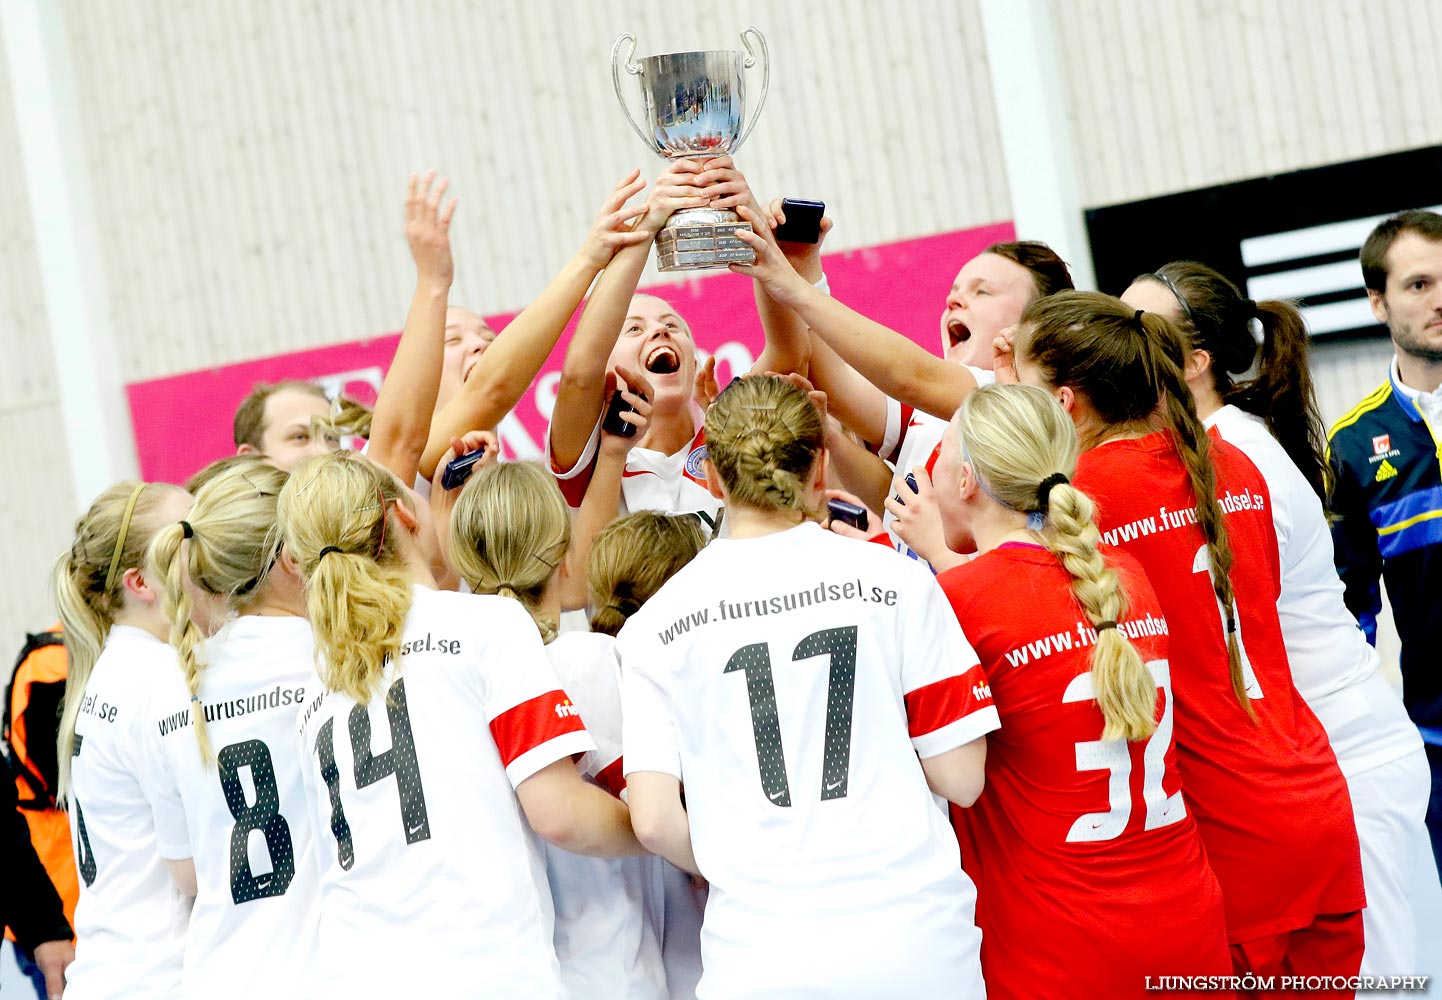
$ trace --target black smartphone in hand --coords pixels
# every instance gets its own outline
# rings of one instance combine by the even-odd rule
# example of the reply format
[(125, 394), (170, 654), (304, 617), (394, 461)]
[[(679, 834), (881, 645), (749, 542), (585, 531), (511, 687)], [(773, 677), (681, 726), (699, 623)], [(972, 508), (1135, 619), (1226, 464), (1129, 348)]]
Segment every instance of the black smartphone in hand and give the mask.
[[(909, 472), (904, 476), (904, 481), (914, 495), (919, 493), (919, 487), (913, 473)], [(893, 498), (900, 504), (905, 505), (905, 501), (899, 492)]]
[(778, 226), (774, 232), (774, 236), (778, 243), (785, 242), (816, 244), (820, 238), (820, 226), (825, 210), (824, 202), (786, 198), (782, 203), (782, 210), (786, 221)]
[(448, 463), (443, 473), (441, 485), (444, 490), (453, 490), (463, 485), (468, 479), (472, 472), (475, 465), (486, 454), (486, 447), (482, 446), (455, 459)]
[[(632, 437), (637, 433), (637, 428), (634, 424), (620, 419), (622, 413), (630, 413), (635, 412), (635, 407), (624, 398), (619, 385), (614, 392), (602, 421), (601, 429), (604, 432), (626, 437)], [(644, 399), (644, 395), (640, 393), (634, 393)]]
[(843, 522), (864, 532), (869, 530), (869, 521), (865, 509), (855, 504), (839, 499), (828, 500), (828, 511), (832, 520)]

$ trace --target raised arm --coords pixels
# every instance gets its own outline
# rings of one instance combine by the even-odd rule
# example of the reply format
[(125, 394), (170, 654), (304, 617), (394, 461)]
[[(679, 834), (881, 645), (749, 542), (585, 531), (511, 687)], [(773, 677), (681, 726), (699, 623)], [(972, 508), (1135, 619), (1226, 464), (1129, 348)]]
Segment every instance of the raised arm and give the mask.
[(656, 182), (647, 203), (645, 216), (637, 223), (636, 232), (644, 235), (639, 241), (621, 248), (607, 265), (585, 307), (564, 359), (549, 435), (550, 455), (555, 468), (569, 470), (579, 460), (604, 405), (607, 361), (619, 335), (648, 256), (651, 242), (671, 213), (679, 209), (705, 207), (708, 199), (694, 181), (703, 168), (699, 162), (684, 159), (671, 161)]
[(443, 178), (437, 182), (434, 169), (422, 175), (412, 174), (407, 185), (405, 234), (417, 272), (416, 286), (401, 337), (372, 414), (368, 451), (369, 457), (408, 484), (412, 482), (430, 431), (431, 417), (437, 397), (444, 347), (447, 300), (453, 277), (453, 261), (448, 230), (457, 202), (454, 197), (442, 207), (442, 200), (449, 183)]
[[(766, 336), (766, 344), (752, 371), (794, 372), (805, 375), (819, 389), (827, 393), (830, 412), (861, 437), (872, 448), (879, 447), (885, 435), (887, 415), (887, 399), (884, 393), (862, 377), (819, 337), (813, 334), (799, 314), (773, 299), (759, 280), (754, 283), (758, 310)], [(820, 238), (816, 244), (776, 243), (777, 248), (800, 276), (814, 287), (823, 280), (821, 248), (834, 223), (830, 217), (822, 217)], [(765, 214), (767, 226), (771, 230), (786, 221), (781, 199), (772, 200)]]
[(650, 399), (654, 394), (644, 375), (623, 368), (618, 370), (616, 385), (611, 386), (611, 376), (607, 374), (608, 392), (620, 392), (634, 410), (621, 413), (620, 419), (635, 429), (630, 437), (602, 431), (596, 464), (581, 504), (572, 519), (572, 542), (566, 557), (567, 572), (563, 577), (561, 599), (564, 610), (585, 609), (588, 600), (587, 567), (592, 543), (596, 535), (616, 518), (619, 512), (621, 488), (627, 454), (645, 435), (651, 411)]
[[(976, 387), (975, 379), (965, 367), (956, 365), (925, 350), (905, 336), (859, 314), (810, 284), (792, 268), (773, 243), (745, 231), (737, 235), (756, 251), (756, 261), (750, 265), (732, 264), (731, 269), (759, 280), (771, 298), (795, 310), (818, 338), (835, 350), (836, 354), (885, 394), (943, 419), (949, 419), (966, 394)], [(737, 210), (754, 225), (763, 224), (754, 214), (743, 207)]]
[[(753, 369), (753, 373), (795, 373), (808, 377), (811, 360), (811, 338), (805, 324), (794, 311), (778, 303), (768, 295), (763, 284), (756, 280), (753, 287), (758, 312), (765, 334), (765, 346)], [(813, 285), (822, 280), (823, 273), (820, 255), (821, 246), (833, 225), (830, 217), (822, 217), (820, 236), (816, 244), (793, 243), (777, 243), (778, 248), (799, 274)], [(771, 235), (773, 242), (775, 229), (786, 221), (782, 199), (773, 199), (764, 212), (763, 235)]]
[(649, 246), (647, 232), (632, 227), (632, 222), (646, 211), (644, 203), (627, 207), (626, 202), (646, 186), (635, 170), (614, 187), (599, 211), (582, 246), (534, 301), (505, 328), (476, 363), (460, 392), (431, 421), (428, 440), (419, 467), (428, 478), (453, 438), (470, 430), (494, 428), (515, 405), (536, 377), (597, 273), (607, 266), (619, 249)]

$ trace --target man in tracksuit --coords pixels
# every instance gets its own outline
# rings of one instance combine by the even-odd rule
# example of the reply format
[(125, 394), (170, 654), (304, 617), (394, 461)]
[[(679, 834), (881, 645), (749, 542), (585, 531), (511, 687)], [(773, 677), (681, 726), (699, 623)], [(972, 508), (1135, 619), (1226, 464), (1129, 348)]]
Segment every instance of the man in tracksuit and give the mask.
[(1332, 509), (1337, 518), (1333, 529), (1337, 566), (1345, 586), (1346, 602), (1373, 643), (1381, 604), (1379, 578), (1384, 579), (1402, 646), (1400, 662), (1406, 708), (1423, 735), (1432, 774), (1432, 791), (1427, 817), (1433, 850), (1442, 866), (1442, 214), (1409, 210), (1378, 224), (1361, 249), (1361, 266), (1374, 316), (1388, 327), (1396, 352), (1388, 379), (1340, 419), (1329, 434), (1329, 453), (1334, 477)]

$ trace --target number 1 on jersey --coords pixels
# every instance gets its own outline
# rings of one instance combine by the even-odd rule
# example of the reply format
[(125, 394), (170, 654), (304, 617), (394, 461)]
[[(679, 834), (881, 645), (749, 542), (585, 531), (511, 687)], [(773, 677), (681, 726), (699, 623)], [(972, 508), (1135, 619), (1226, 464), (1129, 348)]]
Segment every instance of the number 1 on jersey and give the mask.
[[(854, 698), (857, 627), (853, 626), (818, 631), (802, 639), (793, 652), (792, 662), (829, 654), (827, 715), (820, 800), (847, 797)], [(749, 704), (762, 789), (771, 803), (781, 808), (792, 805), (780, 730), (769, 644), (757, 643), (740, 648), (729, 659), (722, 673), (741, 671), (746, 675)]]
[[(353, 776), (358, 791), (392, 775), (396, 777), (406, 841), (409, 845), (431, 838), (429, 820), (405, 692), (404, 677), (395, 681), (386, 693), (385, 704), (391, 736), (391, 749), (377, 755), (372, 750), (372, 728), (368, 705), (355, 705), (348, 715), (348, 730), (353, 756)], [(343, 870), (350, 870), (355, 860), (353, 837), (340, 795), (340, 774), (334, 752), (334, 719), (327, 719), (318, 730), (315, 746), (323, 779), (326, 783), (331, 809), (330, 829), (337, 842), (337, 860)]]

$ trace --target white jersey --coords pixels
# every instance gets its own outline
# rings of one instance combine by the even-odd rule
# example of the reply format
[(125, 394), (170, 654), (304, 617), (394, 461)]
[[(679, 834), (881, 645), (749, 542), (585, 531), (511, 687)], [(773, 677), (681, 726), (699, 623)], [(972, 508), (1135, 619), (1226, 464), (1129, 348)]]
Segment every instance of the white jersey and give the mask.
[(618, 641), (623, 668), (625, 770), (672, 774), (683, 782), (695, 857), (711, 888), (701, 935), (703, 970), (698, 997), (982, 996), (974, 886), (960, 868), (957, 839), (930, 792), (917, 758), (937, 756), (974, 740), (1000, 725), (977, 662), (938, 584), (926, 569), (881, 548), (832, 535), (810, 522), (764, 537), (717, 540), (672, 578), (624, 627)]
[(299, 725), (321, 882), (320, 927), (313, 996), (448, 996), (457, 993), (529, 1000), (564, 997), (552, 941), (551, 909), (541, 856), (515, 793), (516, 785), (558, 760), (596, 748), (552, 671), (534, 622), (518, 603), (508, 598), (440, 592), (414, 586), (398, 661), (388, 664), (375, 694), (366, 706), (317, 684), (300, 715)]
[[(705, 470), (707, 452), (703, 420), (697, 415), (698, 431), (687, 446), (672, 454), (636, 447), (628, 453), (622, 480), (620, 514), (649, 510), (678, 514), (695, 513), (713, 528), (723, 503), (708, 491)], [(579, 458), (570, 469), (559, 469), (550, 455), (550, 434), (547, 438), (547, 460), (569, 505), (574, 509), (581, 506), (596, 463), (601, 433), (601, 419), (599, 418)]]
[(1326, 731), (1344, 775), (1348, 777), (1407, 755), (1423, 746), (1415, 726), (1409, 720), (1400, 698), (1379, 672), (1380, 660), (1343, 602), (1343, 587), (1334, 565), (1332, 539), (1320, 500), (1280, 444), (1271, 435), (1262, 419), (1227, 404), (1203, 422), (1244, 453), (1264, 477), (1272, 498), (1272, 515), (1279, 546), (1282, 576), (1278, 612), (1284, 643), (1296, 687)]
[[(930, 472), (934, 466), (933, 458), (939, 447), (949, 422), (889, 397), (886, 401), (886, 424), (882, 442), (877, 451), (878, 456), (892, 465), (898, 476), (903, 476), (918, 466), (924, 466)], [(914, 559), (921, 560), (894, 531), (895, 516), (889, 511), (883, 511), (883, 525), (897, 551)], [(995, 372), (973, 366), (966, 366), (981, 387), (995, 383)], [(900, 496), (904, 502), (908, 497), (903, 491)]]
[[(547, 873), (555, 911), (554, 941), (563, 981), (576, 1000), (667, 1000), (658, 929), (646, 916), (647, 900), (661, 890), (659, 858), (600, 859), (573, 854), (544, 843)], [(552, 666), (597, 746), (577, 763), (583, 775), (618, 796), (624, 791), (619, 670), (612, 636), (590, 633), (570, 633), (559, 636), (546, 647)]]
[(311, 815), (301, 773), (306, 765), (295, 740), (295, 720), (314, 670), (314, 645), (310, 626), (304, 618), (245, 615), (230, 622), (206, 642), (199, 656), (204, 664), (199, 692), (215, 761), (202, 763), (192, 721), (190, 691), (178, 671), (168, 697), (157, 698), (151, 718), (184, 808), (183, 823), (156, 825), (161, 856), (194, 859), (198, 890), (187, 937), (183, 983), (187, 998), (309, 997), (308, 974), (316, 944), (318, 913), (318, 874), (315, 867)]
[(113, 1000), (117, 998), (169, 998), (181, 996), (181, 973), (190, 900), (176, 886), (157, 847), (158, 818), (184, 826), (184, 813), (164, 790), (172, 786), (150, 717), (153, 698), (180, 677), (172, 647), (142, 629), (114, 625), (86, 686), (73, 746), (70, 822), (81, 891), (75, 913), (76, 959), (67, 972), (66, 998)]

